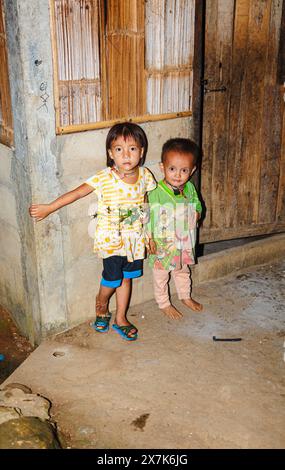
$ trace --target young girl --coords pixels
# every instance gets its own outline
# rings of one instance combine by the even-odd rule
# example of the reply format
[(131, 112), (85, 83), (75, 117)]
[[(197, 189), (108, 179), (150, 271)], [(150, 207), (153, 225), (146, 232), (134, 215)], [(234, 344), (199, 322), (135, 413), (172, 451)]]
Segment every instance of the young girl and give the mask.
[(161, 160), (161, 169), (165, 178), (159, 182), (157, 188), (152, 191), (148, 197), (150, 205), (149, 242), (149, 260), (153, 273), (155, 298), (161, 311), (169, 317), (175, 319), (182, 317), (182, 313), (171, 304), (168, 291), (168, 284), (170, 273), (172, 273), (179, 299), (187, 306), (195, 311), (202, 311), (202, 305), (190, 297), (190, 274), (188, 266), (195, 263), (194, 249), (195, 245), (196, 225), (202, 210), (201, 204), (194, 186), (189, 179), (195, 171), (199, 154), (199, 147), (189, 139), (175, 138), (167, 141), (163, 146)]
[(90, 178), (83, 184), (48, 204), (33, 204), (30, 208), (30, 215), (38, 221), (42, 220), (54, 211), (83, 197), (94, 191), (98, 198), (97, 226), (95, 231), (94, 250), (103, 260), (103, 272), (99, 292), (96, 297), (96, 319), (93, 326), (96, 331), (103, 333), (108, 331), (111, 315), (108, 310), (109, 299), (116, 291), (116, 317), (112, 328), (126, 340), (131, 341), (136, 340), (138, 336), (138, 331), (136, 327), (127, 321), (126, 315), (131, 295), (131, 283), (133, 279), (141, 276), (145, 254), (145, 239), (143, 229), (144, 205), (146, 193), (155, 188), (156, 183), (150, 171), (142, 166), (145, 160), (147, 149), (147, 138), (141, 127), (133, 123), (126, 122), (113, 126), (108, 133), (106, 141), (107, 167)]

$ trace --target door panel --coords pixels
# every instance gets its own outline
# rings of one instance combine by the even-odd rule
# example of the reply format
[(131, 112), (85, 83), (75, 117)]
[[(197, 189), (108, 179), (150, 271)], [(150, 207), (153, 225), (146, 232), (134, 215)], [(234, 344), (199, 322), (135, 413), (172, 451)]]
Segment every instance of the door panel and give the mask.
[(219, 240), (277, 232), (285, 230), (284, 172), (285, 155), (284, 150), (284, 103), (283, 98), (284, 88), (278, 83), (277, 76), (278, 57), (282, 12), (282, 0), (206, 0), (205, 61), (204, 76), (207, 81), (205, 85), (203, 120), (203, 156), (201, 172), (201, 192), (205, 202), (206, 214), (200, 234), (200, 242)]

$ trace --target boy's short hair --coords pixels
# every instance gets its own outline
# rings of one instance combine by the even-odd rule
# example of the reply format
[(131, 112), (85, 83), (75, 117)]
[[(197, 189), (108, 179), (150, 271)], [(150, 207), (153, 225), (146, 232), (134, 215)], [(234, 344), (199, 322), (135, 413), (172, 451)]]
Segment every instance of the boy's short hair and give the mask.
[(109, 155), (109, 151), (111, 147), (112, 142), (118, 138), (118, 137), (122, 137), (126, 140), (128, 137), (132, 137), (144, 150), (143, 155), (140, 161), (140, 167), (144, 164), (148, 147), (148, 143), (146, 135), (143, 129), (138, 125), (134, 123), (128, 122), (123, 122), (125, 123), (120, 123), (113, 126), (112, 127), (107, 134), (106, 143), (107, 167), (113, 167), (114, 162)]
[(161, 158), (161, 162), (164, 163), (167, 153), (171, 151), (176, 151), (177, 153), (192, 154), (194, 157), (194, 163), (196, 166), (199, 159), (200, 154), (200, 150), (197, 144), (193, 141), (189, 139), (185, 138), (173, 138), (168, 140), (167, 140), (164, 144), (162, 148)]

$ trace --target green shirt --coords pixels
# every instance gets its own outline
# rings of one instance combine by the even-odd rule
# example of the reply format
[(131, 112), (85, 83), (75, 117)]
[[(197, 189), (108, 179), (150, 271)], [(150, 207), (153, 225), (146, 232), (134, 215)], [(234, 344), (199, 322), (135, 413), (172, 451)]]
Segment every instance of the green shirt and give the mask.
[(196, 238), (196, 212), (201, 213), (202, 209), (201, 203), (198, 197), (195, 187), (191, 182), (187, 182), (185, 186), (182, 194), (176, 196), (162, 179), (158, 184), (157, 188), (150, 192), (148, 196), (150, 207), (150, 219), (148, 225), (148, 234), (156, 241), (157, 253), (149, 256), (149, 262), (151, 267), (170, 270), (181, 267), (185, 264), (193, 264), (195, 261), (195, 255), (194, 251)]

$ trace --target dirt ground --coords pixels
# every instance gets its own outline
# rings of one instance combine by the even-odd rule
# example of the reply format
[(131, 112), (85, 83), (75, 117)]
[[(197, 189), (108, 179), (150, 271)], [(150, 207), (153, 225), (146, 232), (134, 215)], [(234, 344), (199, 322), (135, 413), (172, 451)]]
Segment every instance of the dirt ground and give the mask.
[[(7, 381), (23, 383), (52, 401), (52, 415), (70, 448), (132, 449), (281, 448), (285, 448), (285, 302), (285, 260), (271, 265), (256, 267), (224, 279), (194, 287), (193, 296), (204, 304), (204, 312), (199, 314), (191, 312), (174, 297), (173, 302), (184, 314), (183, 320), (173, 321), (163, 316), (152, 301), (130, 309), (129, 318), (139, 329), (139, 341), (126, 343), (112, 330), (105, 335), (94, 332), (88, 322), (42, 343)], [(213, 336), (220, 338), (243, 338), (236, 342), (214, 342)]]
[(0, 384), (27, 358), (34, 348), (30, 344), (27, 339), (20, 334), (18, 329), (12, 319), (10, 315), (4, 308), (0, 306), (0, 354), (4, 355), (4, 359), (0, 361)]

